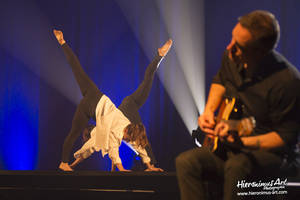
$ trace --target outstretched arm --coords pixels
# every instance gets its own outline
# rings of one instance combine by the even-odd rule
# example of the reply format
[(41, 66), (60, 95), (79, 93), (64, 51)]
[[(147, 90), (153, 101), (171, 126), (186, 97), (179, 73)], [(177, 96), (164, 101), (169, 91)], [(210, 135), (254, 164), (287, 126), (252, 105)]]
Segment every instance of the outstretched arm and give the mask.
[(76, 158), (74, 162), (69, 166), (73, 169), (80, 163), (84, 160), (82, 157), (77, 157), (79, 158)]
[(115, 171), (117, 167), (119, 171), (128, 172), (132, 170), (128, 170), (123, 167), (122, 162), (119, 156), (119, 145), (116, 144), (118, 143), (114, 143), (114, 145), (110, 146), (108, 153), (110, 160), (111, 158), (112, 166), (111, 171)]
[(90, 155), (94, 153), (94, 147), (95, 139), (94, 135), (91, 134), (91, 138), (86, 142), (84, 144), (79, 150), (74, 153), (75, 161), (69, 166), (73, 169), (80, 163), (90, 156)]
[(148, 97), (151, 89), (154, 76), (157, 69), (163, 57), (166, 56), (172, 45), (172, 41), (170, 38), (162, 47), (158, 49), (158, 54), (154, 59), (148, 66), (145, 72), (144, 79), (137, 89), (131, 96), (139, 108), (144, 104)]
[(151, 159), (148, 154), (146, 149), (142, 147), (135, 144), (134, 142), (130, 142), (130, 143), (134, 149), (138, 152), (140, 157), (141, 157), (143, 162), (147, 167), (148, 168), (144, 171), (163, 171), (163, 169), (155, 167), (154, 164), (151, 164)]
[(144, 170), (147, 171), (154, 171), (163, 172), (164, 170), (160, 168), (158, 168), (153, 165), (149, 163), (145, 163), (147, 167), (148, 168)]

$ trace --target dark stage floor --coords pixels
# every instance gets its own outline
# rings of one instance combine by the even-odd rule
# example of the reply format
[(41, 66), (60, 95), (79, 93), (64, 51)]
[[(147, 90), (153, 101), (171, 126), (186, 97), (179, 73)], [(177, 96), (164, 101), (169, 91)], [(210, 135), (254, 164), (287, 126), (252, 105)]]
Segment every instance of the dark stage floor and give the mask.
[(124, 200), (151, 200), (170, 199), (174, 200), (179, 199), (179, 192), (175, 172), (115, 172), (89, 171), (62, 172), (56, 171), (0, 171), (0, 200), (13, 199), (41, 199), (45, 200), (50, 199), (95, 199)]
[[(48, 171), (0, 171), (0, 200), (7, 200), (16, 199), (21, 200), (25, 199), (36, 200), (55, 200), (83, 199), (85, 200), (92, 199), (103, 200), (101, 199), (116, 200), (180, 200), (180, 195), (175, 172), (115, 172), (93, 171), (80, 171), (70, 172)], [(263, 198), (270, 197), (267, 199), (299, 199), (300, 192), (299, 187), (299, 179), (290, 178), (286, 188), (288, 195), (270, 195)], [(214, 189), (207, 190), (213, 192), (208, 195), (214, 199), (220, 200)], [(249, 199), (257, 199), (258, 196), (253, 196)], [(246, 200), (246, 197), (241, 198)]]

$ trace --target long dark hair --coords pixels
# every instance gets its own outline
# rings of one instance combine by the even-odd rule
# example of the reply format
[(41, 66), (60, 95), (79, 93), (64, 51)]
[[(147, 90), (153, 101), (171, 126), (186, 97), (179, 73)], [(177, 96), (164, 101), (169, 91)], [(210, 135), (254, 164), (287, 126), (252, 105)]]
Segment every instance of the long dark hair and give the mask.
[(135, 144), (144, 148), (148, 145), (148, 141), (146, 133), (146, 130), (143, 124), (141, 123), (136, 124), (132, 123), (125, 128), (125, 131), (128, 137), (123, 139), (128, 142), (134, 142), (137, 143)]

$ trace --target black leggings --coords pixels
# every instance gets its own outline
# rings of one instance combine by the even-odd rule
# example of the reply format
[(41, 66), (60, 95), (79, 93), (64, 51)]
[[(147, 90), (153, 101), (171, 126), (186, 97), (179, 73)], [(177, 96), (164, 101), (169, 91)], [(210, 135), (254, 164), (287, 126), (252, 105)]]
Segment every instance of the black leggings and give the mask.
[(76, 109), (72, 122), (72, 126), (70, 131), (68, 135), (64, 141), (62, 155), (62, 162), (69, 162), (69, 156), (72, 150), (73, 145), (76, 140), (80, 135), (84, 129), (87, 125), (89, 120), (92, 118), (95, 120), (95, 113), (96, 107), (99, 101), (103, 94), (88, 76), (85, 72), (81, 66), (79, 61), (77, 57), (73, 52), (71, 48), (65, 43), (62, 48), (71, 68), (73, 73), (82, 93), (83, 97), (80, 102)]
[[(96, 116), (95, 115), (96, 108), (99, 101), (103, 94), (88, 76), (85, 72), (81, 66), (79, 61), (77, 57), (73, 52), (71, 48), (65, 43), (62, 48), (67, 59), (71, 67), (76, 80), (79, 85), (83, 98), (78, 105), (74, 116), (72, 122), (72, 127), (68, 135), (65, 139), (63, 146), (62, 157), (62, 162), (69, 163), (69, 156), (72, 150), (73, 145), (76, 140), (80, 135), (88, 123), (91, 118), (95, 120)], [(127, 98), (128, 100), (126, 104), (131, 106), (121, 106), (120, 110), (124, 113), (127, 117), (131, 115), (140, 117), (139, 116), (138, 112), (133, 112), (138, 110), (145, 102), (148, 96), (151, 89), (154, 75), (161, 58), (160, 56), (156, 56), (155, 58), (147, 68), (145, 74), (144, 79), (135, 92)], [(128, 120), (132, 121), (131, 119)]]

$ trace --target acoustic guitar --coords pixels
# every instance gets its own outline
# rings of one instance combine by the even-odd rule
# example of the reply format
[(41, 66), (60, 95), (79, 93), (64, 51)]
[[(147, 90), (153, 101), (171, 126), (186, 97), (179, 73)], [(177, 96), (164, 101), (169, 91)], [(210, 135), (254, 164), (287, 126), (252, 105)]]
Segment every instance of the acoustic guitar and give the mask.
[[(250, 135), (255, 127), (256, 123), (254, 117), (241, 118), (242, 112), (242, 104), (235, 98), (225, 98), (222, 102), (219, 109), (218, 114), (216, 118), (216, 124), (222, 121), (229, 125), (229, 134), (233, 135), (235, 140), (239, 140), (239, 135)], [(202, 145), (209, 148), (213, 152), (215, 152), (221, 144), (226, 144), (226, 146), (230, 146), (236, 148), (236, 144), (232, 144), (225, 141), (220, 141), (219, 137), (213, 134), (203, 132), (198, 126), (198, 130), (193, 131), (193, 137), (197, 139)]]

